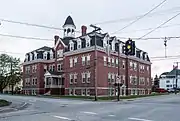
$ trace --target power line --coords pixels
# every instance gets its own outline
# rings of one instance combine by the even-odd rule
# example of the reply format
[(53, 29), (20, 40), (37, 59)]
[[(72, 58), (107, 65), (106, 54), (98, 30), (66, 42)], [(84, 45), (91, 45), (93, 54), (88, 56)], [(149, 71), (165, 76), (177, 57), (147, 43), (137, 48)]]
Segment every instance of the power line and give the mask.
[[(121, 22), (125, 21), (125, 22), (136, 19), (137, 18), (142, 16), (143, 15), (139, 15), (137, 16), (130, 17), (124, 18), (120, 18), (118, 19), (105, 21), (96, 23), (93, 25), (101, 25), (115, 23)], [(180, 9), (180, 7), (174, 7), (174, 8), (163, 10), (156, 12), (151, 13), (148, 15), (147, 16), (147, 17), (151, 17), (155, 15), (167, 15), (168, 12), (172, 12), (170, 11), (177, 10), (174, 12), (178, 12), (180, 11), (176, 11)]]
[[(131, 39), (136, 40), (150, 40), (155, 39), (155, 40), (159, 39), (163, 39), (164, 41), (165, 38), (170, 39), (175, 39), (180, 38), (180, 36), (171, 36), (167, 37), (154, 37), (146, 38), (142, 38), (140, 39), (136, 37), (132, 37)], [(116, 38), (123, 39), (129, 39), (129, 37), (118, 37)]]
[(139, 17), (132, 22), (128, 24), (122, 28), (110, 34), (114, 34), (121, 31), (130, 26), (136, 22), (143, 18), (156, 9), (168, 0), (165, 0), (163, 1), (152, 9), (140, 17)]
[(157, 29), (164, 25), (175, 18), (179, 15), (180, 15), (180, 13), (177, 14), (169, 19), (163, 23), (161, 24), (157, 27), (152, 30), (141, 37), (138, 39), (141, 39), (146, 36), (153, 32)]
[[(151, 30), (155, 28), (148, 28), (146, 29), (140, 29), (128, 31), (120, 32), (123, 33), (128, 33), (142, 31)], [(180, 26), (180, 24), (173, 24), (171, 25), (162, 26), (159, 28), (165, 28), (177, 26)]]
[(53, 41), (53, 39), (40, 38), (32, 37), (19, 36), (7, 34), (0, 34), (0, 36), (10, 37), (15, 38), (28, 39), (38, 40), (49, 41)]
[[(0, 21), (2, 21), (11, 23), (20, 24), (24, 25), (37, 27), (50, 29), (59, 30), (65, 30), (63, 28), (53, 27), (42, 25), (37, 24), (33, 24), (29, 23), (16, 21), (12, 20), (4, 19), (0, 18)], [(77, 31), (75, 32), (79, 32), (81, 31)]]

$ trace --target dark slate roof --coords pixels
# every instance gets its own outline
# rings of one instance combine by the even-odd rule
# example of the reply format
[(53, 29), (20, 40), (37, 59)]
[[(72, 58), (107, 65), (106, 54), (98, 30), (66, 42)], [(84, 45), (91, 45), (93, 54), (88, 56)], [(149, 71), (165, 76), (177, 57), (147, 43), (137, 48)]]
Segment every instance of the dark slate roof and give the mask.
[(63, 26), (64, 27), (66, 25), (74, 25), (75, 27), (75, 25), (71, 16), (68, 16)]
[(172, 71), (167, 74), (167, 76), (176, 75), (176, 71), (178, 76), (179, 74), (180, 76), (180, 69), (173, 69)]
[(69, 43), (69, 40), (75, 39), (72, 37), (64, 37), (66, 38), (61, 38), (62, 42), (66, 45), (70, 44)]
[(165, 72), (160, 75), (166, 75), (170, 72)]
[(53, 49), (53, 48), (46, 46), (42, 46), (44, 47), (39, 48), (28, 53), (27, 54), (34, 52), (34, 51), (38, 53), (38, 52), (43, 51), (49, 51)]

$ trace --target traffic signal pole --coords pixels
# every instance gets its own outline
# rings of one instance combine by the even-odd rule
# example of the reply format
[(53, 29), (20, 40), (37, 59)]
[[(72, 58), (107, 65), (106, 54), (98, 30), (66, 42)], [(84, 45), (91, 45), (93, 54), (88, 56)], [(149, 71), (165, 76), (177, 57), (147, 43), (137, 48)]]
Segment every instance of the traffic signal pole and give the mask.
[[(118, 76), (121, 80), (120, 75), (120, 40), (118, 40), (119, 49), (118, 50)], [(118, 91), (117, 100), (120, 101), (120, 83), (119, 85), (120, 82), (117, 83), (116, 81), (118, 87)]]

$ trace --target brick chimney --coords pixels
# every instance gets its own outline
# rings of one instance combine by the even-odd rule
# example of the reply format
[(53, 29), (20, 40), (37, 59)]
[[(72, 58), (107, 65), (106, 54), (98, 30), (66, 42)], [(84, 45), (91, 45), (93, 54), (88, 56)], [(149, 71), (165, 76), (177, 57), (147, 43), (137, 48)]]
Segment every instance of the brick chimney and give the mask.
[(82, 27), (81, 25), (81, 28), (82, 36), (86, 34), (87, 32), (87, 27), (83, 25)]
[(55, 42), (55, 46), (59, 38), (59, 36), (57, 35), (54, 36)]

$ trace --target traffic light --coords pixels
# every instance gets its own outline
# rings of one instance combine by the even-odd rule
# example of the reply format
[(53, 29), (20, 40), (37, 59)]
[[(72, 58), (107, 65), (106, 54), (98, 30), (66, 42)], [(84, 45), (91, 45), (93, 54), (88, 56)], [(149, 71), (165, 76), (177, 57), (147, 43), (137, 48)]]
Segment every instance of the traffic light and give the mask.
[(125, 54), (127, 55), (131, 55), (131, 56), (135, 55), (135, 41), (133, 41), (130, 39), (126, 41), (125, 46)]

